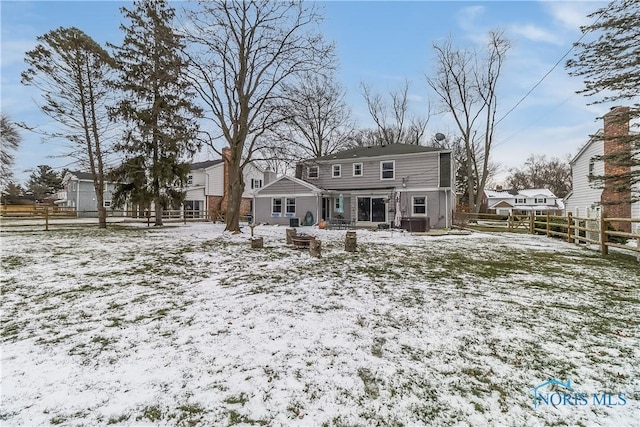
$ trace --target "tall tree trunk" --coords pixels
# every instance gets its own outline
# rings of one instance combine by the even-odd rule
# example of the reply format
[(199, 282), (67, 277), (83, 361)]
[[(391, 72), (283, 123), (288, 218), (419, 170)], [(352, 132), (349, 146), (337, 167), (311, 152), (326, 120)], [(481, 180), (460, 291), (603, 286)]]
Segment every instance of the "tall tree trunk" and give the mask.
[(240, 232), (239, 222), (240, 216), (240, 211), (242, 195), (244, 191), (243, 173), (238, 161), (231, 160), (229, 163), (227, 205), (225, 219), (226, 226), (224, 230), (236, 233)]

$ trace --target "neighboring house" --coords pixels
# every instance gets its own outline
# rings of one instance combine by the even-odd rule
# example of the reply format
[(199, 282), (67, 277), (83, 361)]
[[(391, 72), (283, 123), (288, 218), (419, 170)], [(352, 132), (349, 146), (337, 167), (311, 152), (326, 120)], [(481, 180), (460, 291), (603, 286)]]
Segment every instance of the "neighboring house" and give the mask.
[[(222, 217), (226, 212), (228, 196), (228, 167), (223, 158), (222, 159), (193, 163), (187, 180), (186, 195), (184, 206), (188, 216), (198, 218), (204, 216), (204, 212), (208, 212), (210, 218)], [(245, 189), (242, 196), (240, 215), (245, 216), (252, 213), (253, 192), (264, 185), (264, 175), (262, 170), (250, 163), (244, 167), (243, 177), (245, 184)], [(231, 150), (225, 147), (222, 151), (223, 156), (227, 156)]]
[[(63, 190), (58, 192), (58, 199), (55, 203), (56, 205), (75, 208), (78, 217), (97, 217), (98, 215), (96, 196), (93, 175), (90, 173), (75, 171), (68, 171), (63, 178)], [(112, 195), (115, 190), (115, 183), (106, 182), (103, 189), (104, 207), (111, 208)]]
[(295, 177), (283, 176), (256, 191), (254, 211), (256, 221), (277, 224), (288, 224), (290, 216), (300, 218), (300, 223), (317, 223), (318, 219), (346, 221), (357, 226), (374, 226), (380, 224), (394, 224), (398, 227), (403, 220), (424, 220), (431, 227), (450, 227), (455, 200), (453, 189), (454, 169), (450, 150), (403, 144), (386, 145), (354, 148), (319, 158), (305, 161), (297, 165)]
[[(612, 173), (616, 167), (601, 160), (595, 160), (595, 156), (614, 153), (621, 148), (615, 138), (629, 134), (628, 107), (614, 107), (603, 117), (604, 127), (584, 145), (570, 163), (572, 170), (572, 190), (565, 199), (566, 213), (570, 212), (576, 217), (598, 217), (602, 209), (606, 209), (605, 216), (616, 218), (640, 218), (640, 202), (616, 204), (612, 205), (607, 203), (630, 199), (630, 192), (619, 192), (590, 180), (590, 176), (600, 176)], [(631, 227), (629, 223), (615, 223), (615, 227), (623, 231), (640, 230), (640, 224), (636, 223)], [(637, 186), (635, 191), (640, 190)]]
[(485, 190), (481, 206), (483, 212), (501, 215), (506, 215), (529, 214), (533, 212), (537, 215), (544, 215), (548, 213), (552, 215), (562, 215), (564, 212), (564, 204), (562, 200), (554, 195), (549, 189), (525, 189), (517, 191), (513, 190), (509, 191), (501, 191)]

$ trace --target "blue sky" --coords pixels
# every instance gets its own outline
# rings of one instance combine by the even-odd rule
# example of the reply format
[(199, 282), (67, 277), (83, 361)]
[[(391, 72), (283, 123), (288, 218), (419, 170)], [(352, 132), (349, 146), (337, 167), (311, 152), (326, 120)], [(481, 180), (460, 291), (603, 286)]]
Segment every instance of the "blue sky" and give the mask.
[[(544, 76), (580, 36), (579, 26), (588, 23), (586, 15), (606, 4), (598, 1), (471, 1), (418, 1), (402, 2), (380, 1), (330, 1), (319, 3), (326, 18), (320, 27), (326, 38), (335, 42), (340, 62), (338, 78), (347, 91), (347, 100), (360, 127), (372, 126), (360, 89), (361, 82), (371, 85), (374, 91), (384, 93), (398, 88), (406, 78), (411, 84), (410, 97), (412, 113), (426, 113), (428, 98), (437, 103), (435, 96), (429, 93), (425, 76), (433, 71), (433, 42), (452, 37), (456, 44), (470, 48), (480, 47), (489, 29), (501, 29), (512, 42), (499, 89), (499, 117), (503, 116)], [(498, 127), (492, 160), (502, 165), (498, 180), (504, 177), (508, 168), (520, 166), (529, 154), (546, 154), (552, 156), (573, 155), (601, 123), (596, 119), (609, 109), (607, 105), (587, 106), (589, 100), (574, 92), (582, 87), (580, 79), (567, 76), (563, 61)], [(131, 3), (113, 1), (19, 2), (2, 0), (0, 4), (1, 24), (1, 109), (14, 120), (38, 126), (48, 121), (36, 108), (37, 92), (20, 84), (20, 72), (24, 70), (23, 53), (36, 45), (36, 37), (60, 26), (77, 26), (100, 43), (121, 41), (119, 6)], [(56, 157), (67, 151), (62, 144), (54, 142), (41, 143), (38, 135), (22, 132), (23, 143), (16, 155), (15, 175), (18, 181), (25, 182), (31, 170), (41, 163), (58, 168), (69, 166), (70, 159)], [(444, 114), (431, 117), (427, 132), (455, 133), (455, 128), (449, 116)], [(214, 156), (203, 151), (196, 160)], [(179, 8), (182, 2), (173, 2)]]

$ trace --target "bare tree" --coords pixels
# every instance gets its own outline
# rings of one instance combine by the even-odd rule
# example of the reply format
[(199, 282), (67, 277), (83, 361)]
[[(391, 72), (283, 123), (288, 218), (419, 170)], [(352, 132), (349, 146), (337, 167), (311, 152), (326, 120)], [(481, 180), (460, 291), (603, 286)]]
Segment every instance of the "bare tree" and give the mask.
[(16, 150), (19, 146), (21, 141), (21, 136), (16, 125), (11, 120), (7, 115), (3, 114), (0, 117), (0, 186), (4, 187), (5, 185), (9, 183), (13, 175), (11, 169), (14, 163), (14, 157), (12, 151)]
[(535, 155), (531, 154), (526, 160), (523, 167), (509, 169), (510, 174), (507, 178), (506, 183), (509, 187), (516, 189), (537, 188), (547, 188), (558, 197), (564, 197), (571, 191), (571, 170), (568, 157), (564, 159), (554, 157), (549, 159), (544, 155)]
[(38, 106), (47, 115), (61, 125), (61, 129), (51, 130), (40, 130), (46, 137), (73, 142), (72, 156), (79, 158), (83, 164), (87, 164), (94, 179), (94, 186), (100, 228), (106, 228), (106, 210), (104, 206), (103, 193), (105, 178), (105, 140), (108, 140), (109, 124), (107, 107), (110, 97), (106, 82), (113, 65), (113, 61), (106, 51), (90, 37), (77, 28), (59, 28), (37, 38), (39, 42), (35, 49), (26, 53), (25, 62), (31, 67), (22, 73), (22, 84), (32, 85), (41, 90), (43, 103)]
[(288, 153), (290, 158), (297, 160), (322, 157), (347, 148), (349, 142), (354, 129), (354, 124), (351, 118), (350, 110), (344, 100), (345, 92), (332, 75), (325, 75), (314, 73), (305, 73), (292, 83), (283, 85), (283, 95), (281, 104), (282, 123), (275, 131), (277, 138)]
[(419, 145), (425, 133), (431, 112), (429, 104), (426, 116), (422, 117), (408, 113), (408, 97), (410, 85), (407, 80), (399, 89), (389, 92), (390, 103), (386, 101), (381, 94), (373, 93), (369, 85), (362, 83), (361, 88), (363, 96), (367, 104), (370, 115), (376, 125), (376, 133), (360, 135), (372, 137), (370, 145), (392, 144), (401, 143)]
[(193, 63), (192, 81), (206, 107), (205, 116), (210, 125), (204, 141), (215, 151), (215, 142), (222, 138), (228, 145), (231, 152), (226, 160), (229, 173), (226, 230), (238, 233), (241, 196), (244, 189), (243, 170), (269, 139), (263, 137), (282, 121), (276, 102), (288, 80), (300, 74), (326, 68), (333, 56), (333, 46), (325, 43), (321, 35), (312, 28), (321, 19), (313, 4), (299, 1), (279, 2), (264, 0), (217, 0), (199, 3), (200, 9), (185, 12), (189, 21), (185, 26), (186, 36), (191, 43), (188, 53)]
[(501, 32), (492, 31), (488, 34), (490, 40), (485, 53), (456, 48), (450, 40), (433, 46), (436, 54), (436, 68), (434, 77), (428, 77), (428, 84), (435, 91), (446, 111), (452, 115), (463, 140), (466, 162), (466, 177), (469, 196), (469, 206), (472, 211), (478, 212), (485, 186), (490, 175), (490, 157), (496, 122), (497, 100), (496, 88), (510, 43)]

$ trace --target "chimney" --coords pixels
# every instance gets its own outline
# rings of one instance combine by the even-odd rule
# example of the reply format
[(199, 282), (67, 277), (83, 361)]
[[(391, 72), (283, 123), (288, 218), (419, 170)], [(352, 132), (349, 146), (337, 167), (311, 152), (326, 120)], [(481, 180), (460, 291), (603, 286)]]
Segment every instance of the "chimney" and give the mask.
[(275, 180), (277, 176), (275, 172), (274, 173), (268, 165), (263, 174), (263, 186), (275, 181)]
[(303, 164), (299, 163), (296, 164), (295, 173), (295, 178), (302, 179), (303, 173)]
[[(630, 111), (629, 107), (616, 106), (603, 116), (604, 124), (603, 135), (604, 157), (604, 176), (609, 177), (622, 176), (618, 179), (606, 179), (601, 197), (601, 203), (603, 207), (605, 217), (616, 218), (631, 218), (631, 209), (630, 166), (623, 164), (627, 162), (619, 162), (614, 158), (617, 154), (623, 156), (630, 152), (629, 129)], [(631, 231), (631, 223), (613, 223), (614, 228), (627, 232)]]

